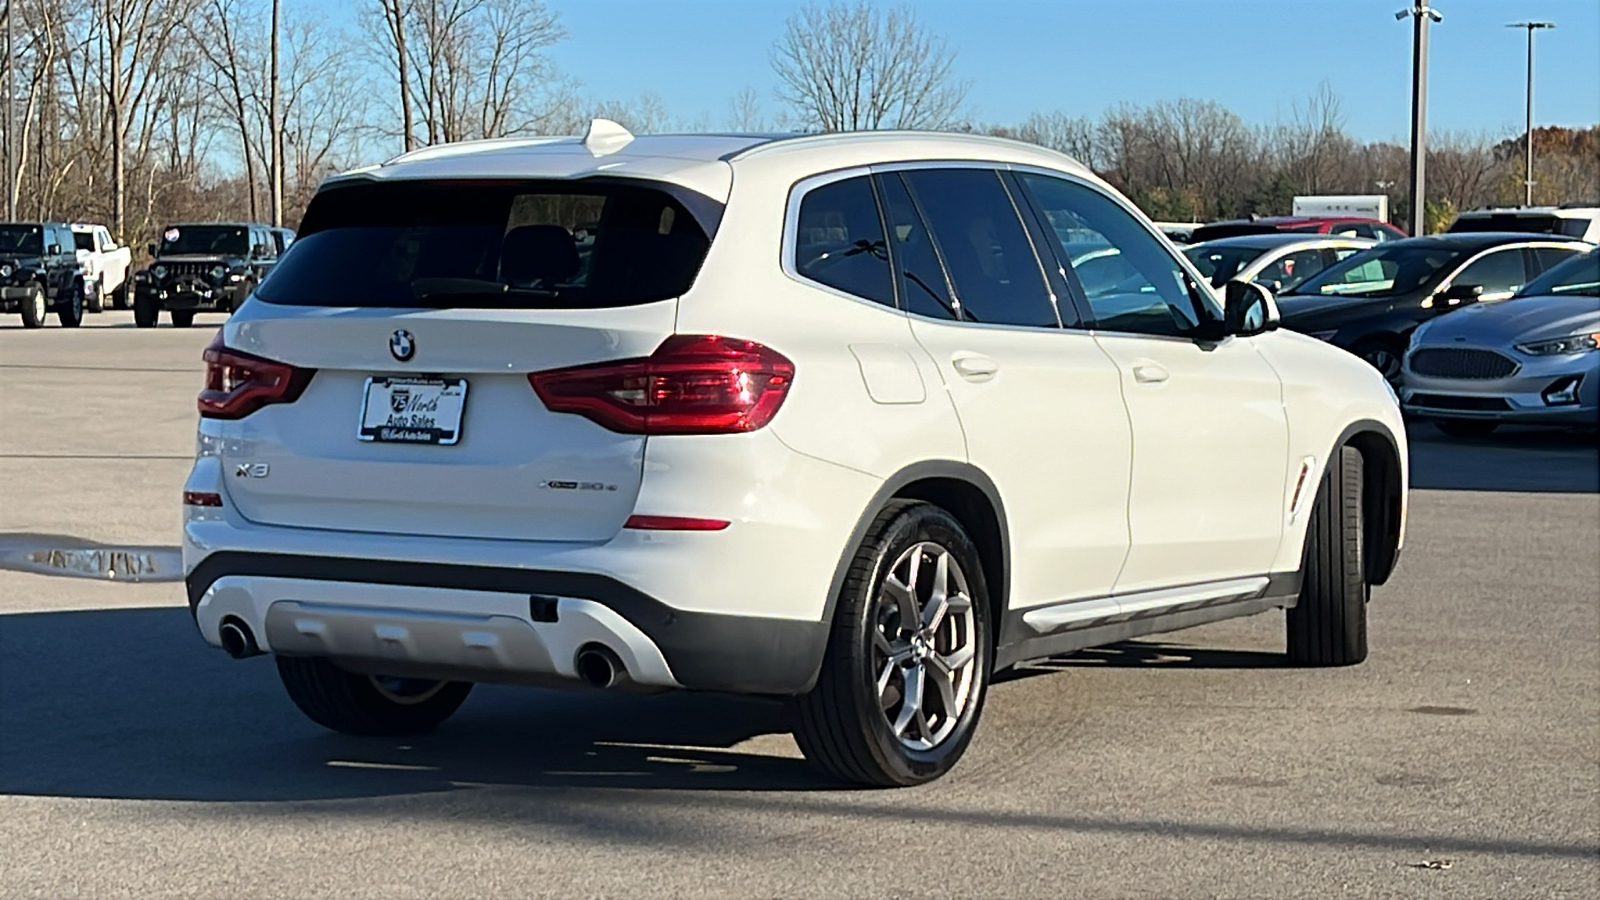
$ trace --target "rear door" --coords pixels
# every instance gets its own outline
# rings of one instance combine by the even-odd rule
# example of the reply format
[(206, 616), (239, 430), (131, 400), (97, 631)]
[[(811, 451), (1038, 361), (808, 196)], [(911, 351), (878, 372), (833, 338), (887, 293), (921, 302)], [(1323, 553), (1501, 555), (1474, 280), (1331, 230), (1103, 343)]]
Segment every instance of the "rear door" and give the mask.
[(687, 289), (709, 245), (707, 231), (673, 197), (641, 187), (531, 183), (482, 185), (455, 183), (356, 186), (324, 191), (307, 212), (303, 235), (252, 304), (226, 326), (230, 348), (315, 371), (298, 401), (265, 407), (240, 420), (219, 423), (229, 495), (243, 516), (264, 523), (387, 533), (598, 542), (615, 535), (634, 506), (641, 480), (645, 437), (611, 431), (582, 416), (549, 412), (528, 383), (529, 372), (649, 356), (673, 331), (677, 296)]
[(970, 462), (992, 478), (1001, 494), (1010, 539), (1011, 609), (1109, 594), (1128, 550), (1126, 510), (1131, 435), (1115, 368), (1087, 332), (1063, 330), (1060, 315), (1076, 326), (1077, 313), (1042, 265), (1029, 232), (1005, 179), (989, 168), (942, 168), (887, 172), (880, 179), (898, 279), (915, 337), (936, 363), (960, 417)]
[(1094, 233), (1119, 250), (1137, 275), (1115, 286), (1082, 295), (1092, 315), (1095, 340), (1115, 364), (1132, 426), (1133, 444), (1128, 512), (1131, 546), (1115, 588), (1120, 593), (1267, 574), (1278, 549), (1286, 513), (1287, 424), (1279, 378), (1247, 337), (1203, 343), (1192, 334), (1203, 318), (1221, 316), (1208, 292), (1193, 280), (1166, 243), (1109, 196), (1084, 183), (1060, 177), (1021, 173), (1017, 176), (1045, 217)]

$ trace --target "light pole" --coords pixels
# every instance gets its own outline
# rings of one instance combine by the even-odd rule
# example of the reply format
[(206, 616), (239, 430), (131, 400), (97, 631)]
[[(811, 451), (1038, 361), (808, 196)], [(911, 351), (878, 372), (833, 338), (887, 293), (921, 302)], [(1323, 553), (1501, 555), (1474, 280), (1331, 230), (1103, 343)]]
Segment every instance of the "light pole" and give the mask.
[(17, 191), (15, 165), (14, 135), (15, 129), (14, 113), (16, 57), (14, 51), (14, 12), (15, 0), (7, 0), (5, 17), (6, 93), (4, 162), (6, 170), (5, 177), (5, 209), (7, 221), (16, 220), (15, 206)]
[(1409, 16), (1414, 18), (1412, 120), (1410, 182), (1411, 212), (1410, 230), (1412, 235), (1419, 236), (1425, 232), (1426, 95), (1429, 24), (1442, 21), (1443, 15), (1429, 6), (1429, 0), (1417, 0), (1412, 8), (1395, 12), (1395, 19), (1402, 20)]
[(1530, 21), (1510, 24), (1506, 27), (1527, 29), (1527, 71), (1526, 104), (1525, 159), (1525, 206), (1532, 206), (1534, 181), (1532, 171), (1533, 149), (1533, 63), (1534, 31), (1542, 29), (1552, 29), (1556, 27), (1554, 23), (1548, 22)]

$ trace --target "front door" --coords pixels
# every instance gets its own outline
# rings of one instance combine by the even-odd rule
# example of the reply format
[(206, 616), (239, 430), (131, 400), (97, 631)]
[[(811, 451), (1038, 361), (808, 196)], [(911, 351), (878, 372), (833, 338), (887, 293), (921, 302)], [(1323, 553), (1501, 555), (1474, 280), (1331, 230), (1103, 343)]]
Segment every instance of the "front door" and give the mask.
[(1092, 316), (1097, 344), (1115, 366), (1132, 425), (1133, 451), (1129, 508), (1131, 548), (1116, 586), (1117, 594), (1266, 574), (1280, 544), (1287, 515), (1288, 432), (1279, 378), (1247, 337), (1205, 341), (1195, 338), (1202, 322), (1222, 316), (1214, 297), (1182, 266), (1176, 253), (1113, 198), (1086, 184), (1059, 177), (1019, 174), (1055, 238), (1102, 242), (1119, 250), (1133, 274), (1115, 285), (1102, 285), (1082, 295)]

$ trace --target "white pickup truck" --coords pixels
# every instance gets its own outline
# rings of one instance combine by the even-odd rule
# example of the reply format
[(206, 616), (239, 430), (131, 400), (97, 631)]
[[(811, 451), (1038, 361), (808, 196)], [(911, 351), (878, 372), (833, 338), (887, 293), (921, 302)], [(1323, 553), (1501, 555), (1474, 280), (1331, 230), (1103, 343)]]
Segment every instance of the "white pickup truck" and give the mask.
[(99, 312), (109, 303), (115, 309), (130, 308), (128, 279), (131, 262), (131, 248), (117, 245), (104, 225), (76, 224), (71, 225), (80, 265), (84, 275), (85, 295), (85, 309), (90, 312)]

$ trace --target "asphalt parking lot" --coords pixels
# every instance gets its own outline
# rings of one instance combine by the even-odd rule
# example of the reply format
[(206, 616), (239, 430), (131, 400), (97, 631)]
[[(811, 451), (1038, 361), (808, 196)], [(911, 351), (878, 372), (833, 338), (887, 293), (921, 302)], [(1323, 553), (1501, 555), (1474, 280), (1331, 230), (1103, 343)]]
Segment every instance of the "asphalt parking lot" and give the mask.
[[(1191, 897), (1592, 897), (1600, 880), (1600, 469), (1594, 437), (1519, 431), (1459, 442), (1417, 425), (1409, 541), (1394, 581), (1373, 593), (1371, 659), (1360, 668), (1315, 671), (1282, 668), (1280, 612), (1031, 665), (994, 686), (974, 748), (947, 780), (897, 791), (835, 790), (800, 761), (779, 703), (688, 694), (649, 697), (482, 687), (440, 732), (404, 743), (334, 736), (305, 721), (284, 696), (268, 659), (234, 662), (199, 641), (175, 582), (128, 579), (166, 577), (178, 536), (178, 495), (190, 459), (200, 351), (222, 317), (202, 315), (193, 330), (136, 331), (127, 312), (91, 316), (80, 330), (0, 328), (0, 465), (0, 652), (0, 896), (378, 897), (582, 896)], [(16, 570), (110, 560), (116, 581)]]

